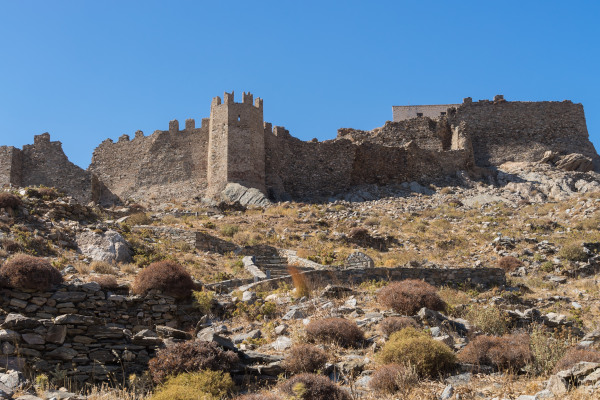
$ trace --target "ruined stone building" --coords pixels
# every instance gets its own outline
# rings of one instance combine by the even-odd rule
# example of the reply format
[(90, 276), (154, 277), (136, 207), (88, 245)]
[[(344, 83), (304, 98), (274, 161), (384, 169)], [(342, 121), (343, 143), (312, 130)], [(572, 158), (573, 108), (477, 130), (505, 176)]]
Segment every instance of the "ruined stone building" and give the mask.
[(508, 102), (501, 96), (476, 102), (467, 97), (461, 104), (393, 107), (393, 120), (371, 131), (340, 128), (335, 139), (323, 141), (302, 141), (290, 135), (285, 128), (263, 122), (263, 100), (243, 92), (242, 102), (235, 102), (233, 93), (225, 93), (223, 99), (216, 97), (212, 100), (209, 118), (202, 118), (199, 128), (193, 119), (187, 119), (182, 130), (176, 120), (170, 122), (168, 130), (155, 132), (147, 137), (139, 130), (132, 138), (123, 134), (116, 143), (109, 138), (96, 147), (89, 169), (83, 170), (68, 161), (59, 142), (52, 142), (48, 133), (35, 136), (34, 144), (18, 149), (11, 146), (0, 146), (0, 184), (18, 186), (43, 185), (56, 187), (83, 201), (152, 200), (217, 198), (228, 183), (238, 183), (249, 188), (256, 188), (272, 199), (314, 200), (343, 193), (361, 185), (391, 185), (414, 181), (426, 183), (464, 171), (497, 166), (508, 161), (538, 161), (548, 149), (561, 154), (580, 153), (592, 159), (597, 171), (600, 167), (600, 159), (589, 139), (582, 105), (570, 102)]

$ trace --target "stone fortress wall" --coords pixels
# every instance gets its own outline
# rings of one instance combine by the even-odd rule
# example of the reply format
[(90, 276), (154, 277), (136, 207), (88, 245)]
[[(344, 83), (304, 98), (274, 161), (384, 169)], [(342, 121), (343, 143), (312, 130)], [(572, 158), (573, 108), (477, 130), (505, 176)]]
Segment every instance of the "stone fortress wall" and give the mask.
[[(569, 102), (508, 102), (499, 94), (493, 101), (464, 99), (463, 104), (393, 107), (394, 120), (370, 131), (342, 128), (335, 139), (320, 142), (316, 140), (305, 142), (291, 136), (285, 128), (263, 122), (263, 100), (244, 92), (241, 103), (235, 102), (234, 92), (212, 99), (210, 118), (204, 118), (199, 129), (192, 118), (187, 120), (182, 131), (177, 120), (171, 121), (167, 131), (156, 131), (147, 137), (139, 130), (132, 139), (123, 134), (115, 144), (110, 138), (101, 143), (95, 151), (88, 171), (71, 164), (62, 151), (60, 142), (51, 142), (48, 134), (36, 136), (34, 144), (26, 146), (21, 150), (6, 146), (0, 147), (0, 184), (21, 186), (41, 184), (60, 188), (84, 201), (114, 201), (115, 196), (122, 200), (185, 200), (206, 197), (216, 198), (229, 182), (260, 190), (274, 200), (292, 199), (309, 200), (343, 193), (358, 185), (387, 185), (413, 181), (424, 183), (478, 167), (493, 167), (508, 161), (539, 161), (547, 149), (561, 154), (580, 153), (593, 159), (596, 170), (600, 170), (600, 159), (589, 139), (582, 105)], [(411, 116), (418, 111), (424, 116)]]
[(460, 104), (446, 104), (442, 105), (419, 105), (397, 106), (392, 106), (393, 114), (393, 121), (396, 122), (410, 119), (418, 117), (438, 118), (447, 114), (449, 108), (457, 108)]

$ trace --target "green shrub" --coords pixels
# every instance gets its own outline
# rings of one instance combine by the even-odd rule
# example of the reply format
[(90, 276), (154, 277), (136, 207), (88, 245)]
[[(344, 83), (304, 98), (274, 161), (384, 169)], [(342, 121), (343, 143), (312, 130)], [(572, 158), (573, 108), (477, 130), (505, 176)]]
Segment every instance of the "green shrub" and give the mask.
[(446, 307), (445, 303), (439, 296), (435, 287), (423, 281), (414, 279), (409, 279), (398, 282), (394, 282), (381, 289), (378, 293), (377, 298), (380, 303), (385, 307), (390, 308), (399, 313), (406, 315), (414, 315), (423, 307), (438, 311), (445, 311)]
[(135, 294), (144, 294), (151, 290), (156, 289), (161, 290), (163, 293), (176, 298), (186, 298), (190, 296), (194, 287), (194, 283), (190, 274), (183, 266), (173, 261), (168, 260), (153, 263), (142, 270), (136, 277), (132, 287)]
[(580, 244), (569, 244), (564, 246), (558, 253), (559, 257), (563, 258), (570, 261), (583, 261), (583, 262), (588, 260), (588, 255)]
[(146, 213), (142, 212), (139, 212), (132, 214), (127, 218), (126, 222), (127, 224), (132, 226), (143, 225), (148, 225), (152, 223), (151, 219)]
[(297, 375), (289, 379), (280, 386), (282, 391), (286, 394), (293, 396), (293, 400), (351, 400), (351, 396), (344, 390), (335, 384), (327, 377), (309, 373)]
[(152, 396), (150, 400), (218, 400), (223, 398), (233, 391), (234, 384), (228, 372), (206, 370), (204, 371), (189, 373), (184, 373), (167, 379), (165, 383), (159, 387)]
[(194, 341), (188, 341), (177, 343), (158, 351), (157, 355), (149, 361), (149, 370), (153, 380), (157, 383), (162, 383), (169, 375), (175, 375), (186, 372), (195, 372), (203, 370), (207, 370), (226, 371), (236, 365), (239, 360), (237, 355), (231, 351), (224, 351), (216, 344), (212, 342)]
[(0, 282), (9, 287), (17, 289), (30, 289), (38, 291), (44, 291), (62, 282), (63, 278), (59, 271), (55, 268), (45, 259), (22, 254), (18, 254), (6, 261), (0, 268)]
[(325, 318), (311, 321), (306, 328), (307, 338), (312, 341), (317, 341), (327, 343), (334, 343), (344, 347), (354, 347), (359, 345), (364, 339), (364, 332), (358, 327), (354, 321), (347, 320), (343, 318)]
[(212, 308), (215, 292), (211, 291), (193, 291), (192, 293), (194, 300), (194, 304), (193, 302), (194, 307), (198, 308), (203, 314), (209, 314)]
[(506, 315), (501, 309), (496, 306), (488, 306), (472, 305), (469, 309), (465, 317), (470, 322), (478, 329), (485, 334), (500, 336), (508, 332), (508, 323)]
[(561, 331), (548, 332), (543, 326), (538, 325), (533, 327), (530, 337), (530, 348), (532, 353), (533, 359), (530, 365), (530, 372), (540, 375), (541, 374), (545, 375), (549, 374), (564, 355), (573, 340), (570, 335), (566, 335)]
[(512, 334), (499, 337), (482, 335), (477, 337), (459, 352), (458, 357), (460, 361), (472, 364), (493, 366), (502, 369), (507, 369), (516, 371), (524, 367), (532, 360), (533, 356), (530, 347), (530, 340), (529, 335), (523, 333), (521, 334)]
[(46, 200), (52, 200), (58, 198), (61, 194), (56, 188), (45, 187), (42, 186), (38, 188), (33, 188), (31, 187), (26, 189), (26, 193), (28, 197), (36, 198), (40, 198)]
[(304, 373), (315, 373), (323, 369), (328, 360), (327, 354), (322, 350), (315, 346), (308, 344), (299, 344), (290, 349), (282, 365), (285, 370), (293, 374)]
[(427, 333), (409, 327), (400, 331), (393, 333), (381, 350), (378, 355), (379, 361), (383, 364), (395, 363), (409, 365), (414, 367), (419, 376), (427, 376), (431, 377), (448, 370), (453, 367), (456, 362), (456, 357), (452, 350), (446, 345), (431, 338)]
[(232, 237), (239, 231), (239, 227), (236, 225), (226, 224), (221, 227), (220, 231), (223, 235), (228, 237)]

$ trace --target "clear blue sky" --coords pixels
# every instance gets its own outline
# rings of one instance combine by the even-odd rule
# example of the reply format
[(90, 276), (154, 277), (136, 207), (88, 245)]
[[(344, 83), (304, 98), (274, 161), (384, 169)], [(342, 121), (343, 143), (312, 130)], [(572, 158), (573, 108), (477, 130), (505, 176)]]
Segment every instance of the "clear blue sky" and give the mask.
[(94, 149), (102, 140), (141, 130), (147, 135), (158, 129), (167, 129), (169, 119), (208, 118), (211, 98), (233, 89), (240, 99), (242, 91), (249, 91), (264, 99), (265, 120), (287, 127), (292, 134), (304, 140), (334, 138), (339, 127), (372, 129), (392, 118), (391, 105), (455, 103), (470, 95), (474, 100), (491, 98), (496, 94), (504, 94), (507, 100), (570, 100), (584, 104), (590, 137), (600, 151), (600, 1), (338, 1), (124, 1), (62, 1), (0, 0), (0, 144), (19, 146), (33, 142), (33, 135), (49, 131), (53, 140), (60, 140), (70, 160), (86, 169)]

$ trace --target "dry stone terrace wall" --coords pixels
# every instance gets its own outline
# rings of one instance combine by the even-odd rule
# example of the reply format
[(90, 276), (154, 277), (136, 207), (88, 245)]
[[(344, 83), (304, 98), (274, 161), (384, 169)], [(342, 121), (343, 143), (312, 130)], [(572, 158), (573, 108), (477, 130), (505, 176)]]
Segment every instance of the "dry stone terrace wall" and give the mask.
[(148, 361), (164, 341), (152, 332), (168, 332), (168, 327), (184, 328), (196, 322), (200, 317), (189, 304), (179, 304), (171, 297), (154, 292), (143, 297), (117, 294), (102, 290), (96, 283), (62, 285), (45, 293), (0, 289), (0, 308), (9, 314), (0, 316), (0, 363), (17, 365), (25, 362), (36, 371), (49, 372), (57, 369), (66, 370), (69, 378), (83, 382), (91, 379), (104, 380), (111, 374), (119, 376), (123, 373), (128, 374), (145, 370)]
[[(301, 273), (315, 286), (323, 286), (329, 283), (344, 285), (357, 285), (363, 282), (374, 281), (398, 281), (406, 279), (420, 279), (438, 287), (448, 286), (459, 287), (472, 287), (488, 288), (507, 285), (504, 270), (497, 268), (462, 268), (452, 269), (430, 268), (416, 268), (400, 267), (398, 268), (371, 268), (365, 269), (359, 268), (319, 270), (309, 271)], [(292, 285), (291, 275), (280, 278), (265, 280), (252, 285), (255, 289), (264, 290), (276, 288), (282, 281)]]

